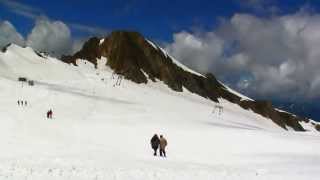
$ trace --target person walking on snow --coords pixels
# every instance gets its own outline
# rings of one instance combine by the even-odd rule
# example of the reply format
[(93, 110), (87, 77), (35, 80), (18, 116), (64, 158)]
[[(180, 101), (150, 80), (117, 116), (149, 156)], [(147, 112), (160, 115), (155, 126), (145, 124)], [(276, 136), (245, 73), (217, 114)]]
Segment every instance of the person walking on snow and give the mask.
[(51, 109), (48, 111), (47, 112), (47, 119), (52, 119), (52, 113), (53, 113)]
[(150, 144), (151, 142), (151, 146), (154, 151), (154, 156), (158, 155), (157, 154), (157, 149), (159, 148), (160, 140), (157, 134), (155, 134), (151, 139)]
[(51, 109), (49, 111), (49, 118), (52, 119), (52, 115), (53, 113)]
[(160, 140), (159, 138), (160, 144), (160, 156), (162, 156), (166, 157), (166, 153), (165, 149), (167, 145), (167, 140), (162, 136), (164, 135), (160, 135)]

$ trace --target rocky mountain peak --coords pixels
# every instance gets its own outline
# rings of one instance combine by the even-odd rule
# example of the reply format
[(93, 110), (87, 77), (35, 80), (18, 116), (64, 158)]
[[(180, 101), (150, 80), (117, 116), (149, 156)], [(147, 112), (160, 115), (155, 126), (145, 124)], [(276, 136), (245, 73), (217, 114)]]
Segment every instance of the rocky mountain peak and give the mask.
[(270, 119), (284, 129), (290, 127), (297, 131), (305, 131), (299, 123), (308, 120), (288, 113), (279, 111), (274, 108), (270, 102), (262, 101), (245, 100), (238, 95), (230, 91), (211, 74), (202, 75), (193, 71), (182, 65), (158, 46), (146, 39), (139, 32), (121, 31), (115, 31), (108, 36), (102, 39), (94, 37), (88, 40), (80, 51), (71, 56), (65, 56), (62, 60), (68, 63), (76, 64), (77, 59), (85, 59), (91, 62), (97, 66), (97, 59), (103, 57), (107, 57), (107, 64), (115, 73), (123, 75), (127, 79), (131, 80), (137, 83), (146, 83), (149, 81), (161, 81), (168, 85), (172, 90), (181, 92), (184, 88), (191, 92), (213, 101), (218, 102), (218, 98), (223, 98), (244, 108), (254, 112)]

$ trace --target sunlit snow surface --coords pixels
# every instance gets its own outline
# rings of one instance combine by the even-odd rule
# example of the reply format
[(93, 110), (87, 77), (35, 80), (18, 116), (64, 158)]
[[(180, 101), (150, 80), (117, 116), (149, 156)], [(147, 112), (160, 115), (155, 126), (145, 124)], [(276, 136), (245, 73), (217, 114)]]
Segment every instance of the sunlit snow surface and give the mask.
[[(78, 67), (65, 64), (53, 58), (41, 58), (28, 48), (21, 48), (13, 45), (4, 53), (0, 53), (0, 148), (0, 179), (21, 180), (98, 180), (103, 179), (144, 180), (199, 180), (225, 179), (236, 180), (264, 179), (317, 180), (320, 174), (320, 137), (317, 132), (312, 131), (301, 133), (284, 131), (268, 119), (221, 99), (221, 105), (225, 108), (220, 115), (214, 108), (214, 103), (185, 90), (181, 93), (172, 91), (162, 82), (143, 84), (139, 85), (124, 79), (120, 86), (114, 86), (118, 78), (112, 78), (112, 70), (101, 65), (108, 60), (102, 58), (98, 69), (85, 60), (78, 60)], [(153, 157), (149, 141), (154, 132), (164, 134), (168, 141), (167, 158)], [(35, 81), (35, 87), (17, 82), (17, 78), (23, 76)], [(28, 107), (20, 107), (16, 104), (19, 99), (28, 101)], [(45, 116), (50, 107), (53, 111), (53, 120), (47, 120)]]

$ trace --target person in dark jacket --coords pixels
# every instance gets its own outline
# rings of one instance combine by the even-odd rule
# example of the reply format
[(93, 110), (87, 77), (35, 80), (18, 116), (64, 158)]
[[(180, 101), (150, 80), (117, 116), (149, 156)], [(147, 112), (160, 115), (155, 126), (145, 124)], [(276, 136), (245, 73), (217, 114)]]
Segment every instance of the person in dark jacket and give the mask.
[(52, 119), (53, 112), (50, 108), (49, 113), (49, 118)]
[(154, 156), (158, 155), (157, 154), (157, 149), (159, 148), (160, 140), (157, 134), (155, 134), (151, 139), (150, 144), (151, 142), (151, 146), (154, 151)]
[(52, 115), (53, 113), (51, 109), (48, 111), (47, 112), (47, 119), (52, 119)]

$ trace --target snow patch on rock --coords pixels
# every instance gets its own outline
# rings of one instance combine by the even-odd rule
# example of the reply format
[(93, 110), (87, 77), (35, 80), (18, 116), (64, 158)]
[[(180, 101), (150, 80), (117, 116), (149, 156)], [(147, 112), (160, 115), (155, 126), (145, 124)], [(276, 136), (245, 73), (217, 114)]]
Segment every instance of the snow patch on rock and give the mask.
[(99, 45), (100, 45), (104, 43), (105, 39), (106, 38), (102, 38), (101, 40), (100, 38)]

